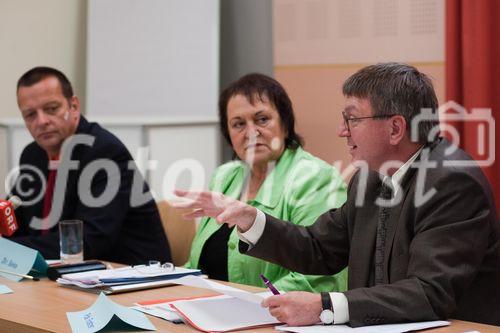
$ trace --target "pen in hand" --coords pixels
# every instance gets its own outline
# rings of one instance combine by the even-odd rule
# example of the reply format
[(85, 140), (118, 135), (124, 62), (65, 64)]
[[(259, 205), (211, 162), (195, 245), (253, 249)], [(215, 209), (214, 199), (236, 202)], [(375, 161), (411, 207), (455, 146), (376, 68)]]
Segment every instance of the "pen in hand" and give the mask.
[(280, 295), (280, 293), (272, 284), (264, 275), (260, 274), (260, 278), (262, 279), (264, 283), (269, 289), (273, 294), (274, 295)]

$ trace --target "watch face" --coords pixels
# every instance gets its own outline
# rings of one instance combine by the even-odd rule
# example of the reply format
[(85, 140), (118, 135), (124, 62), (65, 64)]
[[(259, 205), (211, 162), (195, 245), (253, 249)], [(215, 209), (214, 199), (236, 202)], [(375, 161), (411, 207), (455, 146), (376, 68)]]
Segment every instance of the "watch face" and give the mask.
[(323, 310), (320, 315), (320, 319), (322, 323), (327, 324), (332, 324), (334, 320), (334, 315), (332, 311), (327, 309), (328, 310)]

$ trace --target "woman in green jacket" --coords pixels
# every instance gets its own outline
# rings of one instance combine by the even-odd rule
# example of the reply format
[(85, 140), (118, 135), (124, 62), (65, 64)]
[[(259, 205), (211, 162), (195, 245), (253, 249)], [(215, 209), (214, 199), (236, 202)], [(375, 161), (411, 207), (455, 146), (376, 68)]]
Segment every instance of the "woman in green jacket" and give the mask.
[[(337, 170), (323, 161), (302, 150), (302, 139), (295, 131), (292, 104), (285, 90), (276, 80), (261, 74), (249, 74), (233, 83), (220, 94), (219, 105), (220, 126), (222, 133), (233, 149), (238, 159), (223, 165), (216, 170), (210, 185), (210, 190), (220, 192), (228, 196), (245, 201), (266, 213), (283, 220), (302, 225), (311, 225), (320, 214), (332, 208), (339, 207), (346, 199), (346, 190), (345, 185)], [(286, 291), (299, 290), (315, 292), (328, 291), (344, 291), (347, 287), (346, 270), (333, 276), (321, 276), (305, 275), (290, 271), (280, 266), (239, 253), (237, 229), (230, 228), (225, 224), (219, 225), (211, 218), (204, 217), (201, 221), (192, 245), (187, 267), (200, 269), (211, 278), (264, 287), (259, 274), (266, 276), (278, 289)]]

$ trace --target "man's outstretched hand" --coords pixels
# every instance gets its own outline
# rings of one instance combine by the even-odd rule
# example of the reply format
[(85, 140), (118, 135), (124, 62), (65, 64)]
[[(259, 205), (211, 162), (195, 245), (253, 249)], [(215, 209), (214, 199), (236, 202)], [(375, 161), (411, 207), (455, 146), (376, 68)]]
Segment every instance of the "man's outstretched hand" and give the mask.
[(185, 218), (194, 218), (206, 216), (214, 218), (218, 224), (227, 223), (229, 227), (237, 225), (240, 232), (245, 232), (253, 225), (257, 212), (256, 208), (235, 199), (227, 197), (220, 193), (207, 191), (190, 191), (176, 190), (174, 194), (178, 197), (168, 201), (175, 208), (182, 208), (193, 209), (193, 211), (184, 215)]

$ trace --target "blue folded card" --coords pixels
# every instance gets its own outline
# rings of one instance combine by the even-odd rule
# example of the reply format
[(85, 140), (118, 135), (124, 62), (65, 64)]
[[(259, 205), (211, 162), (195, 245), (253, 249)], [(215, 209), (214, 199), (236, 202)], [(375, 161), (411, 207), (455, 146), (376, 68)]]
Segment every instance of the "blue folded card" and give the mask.
[(144, 314), (133, 309), (117, 304), (101, 293), (96, 301), (92, 306), (85, 310), (76, 312), (68, 312), (67, 317), (73, 333), (92, 333), (97, 332), (105, 328), (124, 329), (131, 326), (146, 330), (156, 330), (156, 328)]
[[(38, 251), (11, 241), (5, 238), (0, 237), (0, 270), (22, 274), (29, 274), (35, 276), (45, 276), (48, 266), (44, 258)], [(22, 277), (6, 273), (0, 272), (0, 275), (8, 279), (15, 281), (20, 281)]]

